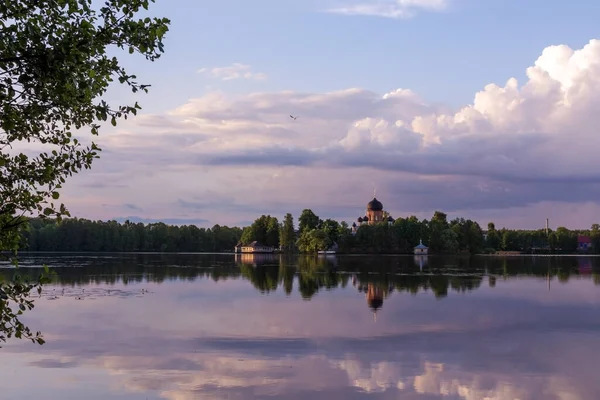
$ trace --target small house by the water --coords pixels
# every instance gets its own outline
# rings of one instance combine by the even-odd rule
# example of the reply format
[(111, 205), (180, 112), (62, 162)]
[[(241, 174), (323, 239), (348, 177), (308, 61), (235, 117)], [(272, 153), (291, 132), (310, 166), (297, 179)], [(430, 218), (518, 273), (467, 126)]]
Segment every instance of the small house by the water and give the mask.
[(243, 244), (240, 242), (238, 242), (234, 248), (234, 253), (241, 253), (242, 251)]
[(241, 253), (272, 253), (274, 252), (274, 248), (275, 247), (271, 246), (264, 245), (257, 241), (254, 241), (249, 244), (241, 246)]
[(581, 235), (577, 235), (577, 249), (580, 251), (585, 251), (583, 252), (589, 251), (592, 247), (592, 241), (590, 236)]
[(428, 247), (426, 246), (422, 243), (422, 241), (421, 239), (419, 245), (415, 246), (414, 249), (414, 254), (417, 255), (427, 255), (428, 253)]

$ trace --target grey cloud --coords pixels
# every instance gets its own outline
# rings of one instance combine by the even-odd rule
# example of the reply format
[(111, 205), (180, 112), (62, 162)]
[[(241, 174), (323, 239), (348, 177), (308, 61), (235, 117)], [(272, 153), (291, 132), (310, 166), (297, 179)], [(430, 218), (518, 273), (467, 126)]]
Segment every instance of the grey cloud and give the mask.
[(468, 178), (448, 177), (434, 181), (413, 180), (407, 179), (397, 180), (391, 179), (386, 181), (385, 185), (380, 190), (386, 194), (381, 198), (386, 199), (384, 206), (389, 209), (400, 209), (413, 212), (419, 212), (440, 209), (448, 212), (469, 210), (492, 209), (499, 209), (511, 207), (520, 207), (535, 204), (543, 201), (550, 202), (579, 202), (596, 201), (600, 196), (600, 184), (582, 184), (576, 181), (570, 182), (530, 182), (510, 183), (479, 178), (478, 179)]
[(41, 359), (43, 360), (33, 361), (27, 364), (34, 367), (45, 368), (69, 368), (78, 367), (79, 363), (72, 361), (64, 361), (53, 359)]
[(235, 223), (235, 226), (243, 227), (253, 225), (251, 224), (255, 221), (251, 220), (242, 220)]
[(600, 183), (600, 172), (593, 170), (575, 174), (568, 172), (563, 174), (549, 173), (540, 160), (532, 158), (530, 149), (543, 143), (548, 140), (545, 135), (537, 134), (521, 135), (516, 139), (500, 136), (492, 141), (487, 137), (470, 136), (452, 139), (447, 143), (414, 153), (400, 153), (391, 148), (361, 148), (354, 151), (347, 151), (337, 146), (319, 149), (288, 148), (277, 146), (242, 151), (217, 154), (210, 154), (197, 158), (200, 164), (227, 166), (252, 165), (257, 166), (308, 166), (321, 165), (333, 168), (357, 168), (364, 167), (397, 172), (405, 172), (426, 175), (447, 175), (483, 177), (510, 182), (534, 183), (539, 182), (561, 182)]
[(136, 211), (142, 211), (142, 208), (134, 204), (128, 203), (124, 203), (126, 204), (121, 205), (125, 208)]
[[(412, 180), (405, 177), (398, 179), (388, 176), (385, 182), (386, 193), (405, 210), (419, 211), (436, 209), (454, 210), (503, 208), (525, 206), (544, 201), (577, 202), (596, 201), (600, 194), (600, 172), (593, 170), (575, 175), (569, 173), (561, 175), (545, 173), (542, 163), (535, 171), (526, 164), (537, 161), (529, 156), (529, 148), (543, 139), (533, 134), (517, 142), (499, 139), (495, 147), (502, 154), (510, 154), (512, 159), (499, 157), (495, 160), (488, 158), (492, 150), (488, 141), (477, 138), (464, 139), (463, 144), (454, 146), (466, 149), (461, 152), (450, 150), (432, 151), (428, 154), (417, 154), (401, 155), (365, 149), (353, 154), (337, 149), (326, 151), (313, 151), (272, 147), (259, 151), (250, 151), (234, 154), (212, 155), (203, 160), (210, 165), (296, 166), (300, 167), (321, 166), (332, 168), (370, 168), (391, 173), (405, 172), (423, 175), (435, 175), (446, 176), (444, 180), (429, 181), (420, 179), (415, 175)], [(341, 209), (336, 209), (331, 215), (340, 215)]]
[(106, 181), (95, 181), (91, 182), (87, 182), (81, 183), (78, 186), (80, 187), (94, 189), (120, 188), (128, 188), (128, 186), (124, 184), (122, 184)]
[(141, 126), (154, 128), (155, 127), (169, 127), (185, 129), (189, 126), (185, 124), (168, 116), (163, 115), (149, 114), (141, 114), (136, 120), (137, 125)]
[[(334, 389), (302, 389), (285, 394), (285, 400), (304, 400), (308, 399), (323, 400), (356, 400), (368, 398), (374, 400), (397, 400), (400, 395), (402, 400), (460, 400), (460, 396), (446, 395), (439, 395), (402, 392), (395, 388), (389, 389), (383, 392), (368, 393), (355, 387), (341, 387)], [(280, 397), (276, 395), (260, 393), (265, 389), (260, 385), (245, 387), (229, 387), (225, 388), (214, 385), (203, 385), (202, 387), (189, 393), (193, 396), (200, 396), (203, 398), (210, 395), (215, 396), (214, 399), (245, 400), (249, 399), (262, 400), (273, 400)]]
[(195, 210), (195, 211), (212, 210), (250, 213), (257, 216), (257, 217), (262, 214), (269, 214), (273, 216), (282, 215), (297, 207), (293, 205), (280, 203), (267, 202), (259, 205), (257, 204), (252, 204), (240, 203), (232, 199), (204, 200), (201, 199), (189, 201), (189, 200), (178, 199), (174, 205), (181, 208)]
[(276, 147), (276, 146), (257, 150), (234, 153), (223, 153), (215, 155), (208, 155), (200, 158), (201, 162), (205, 162), (209, 165), (262, 165), (285, 166), (308, 166), (314, 164), (317, 159), (316, 154), (308, 150)]

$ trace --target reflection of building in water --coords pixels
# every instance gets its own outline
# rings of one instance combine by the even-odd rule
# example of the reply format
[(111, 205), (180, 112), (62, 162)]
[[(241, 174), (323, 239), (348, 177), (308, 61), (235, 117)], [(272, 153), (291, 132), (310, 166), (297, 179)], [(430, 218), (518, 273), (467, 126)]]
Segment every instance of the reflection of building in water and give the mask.
[(382, 308), (384, 299), (388, 297), (389, 295), (394, 289), (392, 285), (386, 286), (382, 284), (373, 283), (363, 284), (357, 281), (356, 275), (352, 279), (353, 286), (357, 287), (358, 291), (366, 293), (366, 298), (368, 307), (372, 310), (375, 322), (376, 320), (377, 312)]
[(422, 271), (423, 267), (427, 265), (427, 261), (428, 259), (427, 255), (415, 255), (414, 257), (414, 261), (416, 265), (418, 265), (421, 271)]
[(382, 288), (378, 286), (372, 284), (368, 285), (366, 300), (369, 307), (373, 312), (375, 321), (376, 319), (376, 315), (377, 311), (381, 308), (383, 304), (384, 294)]
[(318, 254), (318, 256), (319, 260), (323, 260), (327, 267), (331, 267), (336, 268), (338, 267), (338, 259), (336, 255), (334, 254)]
[(355, 234), (360, 226), (367, 225), (374, 225), (380, 223), (384, 223), (393, 224), (394, 220), (391, 216), (385, 217), (386, 214), (383, 209), (383, 204), (374, 197), (367, 205), (366, 213), (363, 217), (359, 217), (356, 222), (352, 223), (352, 233)]
[(591, 258), (585, 257), (579, 257), (577, 260), (579, 273), (583, 275), (587, 275), (592, 273), (592, 262)]
[(279, 255), (271, 253), (236, 253), (235, 256), (235, 261), (244, 264), (251, 265), (255, 266), (269, 264), (279, 264)]

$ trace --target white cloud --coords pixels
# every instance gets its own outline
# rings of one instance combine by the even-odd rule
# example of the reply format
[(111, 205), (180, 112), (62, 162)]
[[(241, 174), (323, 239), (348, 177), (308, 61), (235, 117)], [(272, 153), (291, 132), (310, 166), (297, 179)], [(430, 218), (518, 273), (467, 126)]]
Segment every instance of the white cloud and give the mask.
[(202, 68), (197, 72), (202, 74), (207, 73), (214, 77), (225, 81), (241, 79), (256, 80), (263, 80), (267, 78), (267, 75), (263, 73), (258, 73), (253, 71), (250, 65), (238, 63), (233, 63), (232, 65), (224, 67)]
[[(204, 146), (199, 155), (207, 156), (207, 161), (222, 149), (227, 151), (224, 155), (234, 161), (233, 149), (256, 155), (257, 146), (263, 149), (277, 147), (300, 150), (331, 163), (331, 153), (344, 149), (343, 154), (333, 153), (344, 166), (366, 163), (373, 167), (428, 174), (481, 175), (515, 179), (579, 179), (598, 175), (594, 172), (600, 165), (600, 159), (593, 156), (592, 144), (600, 144), (600, 139), (594, 132), (597, 117), (595, 111), (600, 103), (600, 41), (593, 40), (581, 50), (573, 51), (563, 46), (549, 47), (527, 72), (529, 79), (522, 87), (513, 77), (502, 87), (491, 83), (475, 95), (474, 102), (453, 113), (446, 113), (435, 107), (425, 104), (410, 92), (399, 90), (380, 96), (374, 93), (357, 89), (320, 94), (281, 93), (258, 93), (231, 99), (219, 94), (191, 100), (172, 113), (190, 125), (189, 131), (210, 131), (211, 146)], [(263, 162), (276, 164), (278, 160), (272, 157)], [(300, 115), (297, 121), (290, 120), (289, 114)], [(375, 159), (366, 151), (378, 153)], [(283, 156), (289, 157), (287, 149)]]
[[(437, 208), (450, 212), (522, 208), (545, 203), (539, 213), (526, 209), (531, 221), (539, 219), (558, 203), (567, 204), (561, 211), (578, 221), (589, 221), (590, 210), (596, 208), (600, 190), (600, 159), (596, 154), (600, 144), (596, 129), (600, 119), (600, 41), (592, 40), (583, 48), (574, 50), (564, 46), (549, 46), (526, 72), (528, 79), (521, 85), (512, 77), (504, 85), (490, 84), (474, 95), (473, 102), (453, 111), (446, 107), (429, 104), (407, 88), (380, 94), (357, 88), (325, 93), (300, 93), (288, 91), (231, 96), (217, 92), (190, 100), (165, 115), (143, 115), (122, 125), (125, 134), (102, 136), (99, 142), (106, 151), (90, 174), (73, 181), (70, 200), (81, 198), (74, 194), (78, 185), (103, 176), (110, 177), (110, 183), (126, 185), (130, 188), (102, 188), (102, 203), (112, 196), (115, 204), (133, 204), (156, 217), (176, 217), (173, 213), (225, 223), (251, 219), (258, 213), (297, 212), (306, 207), (313, 207), (325, 215), (340, 218), (353, 218), (360, 213), (374, 186), (387, 207), (396, 215), (422, 212), (428, 214)], [(196, 204), (214, 204), (221, 211), (181, 208), (180, 199)], [(88, 190), (80, 210), (89, 210), (91, 194)], [(569, 209), (568, 203), (588, 204), (579, 211)], [(559, 211), (553, 211), (552, 219), (560, 220)], [(503, 215), (489, 210), (488, 215)], [(290, 114), (299, 116), (292, 121)]]
[(437, 12), (442, 11), (448, 7), (449, 0), (364, 0), (358, 3), (353, 3), (329, 9), (328, 12), (347, 15), (359, 15), (383, 17), (396, 19), (401, 18), (408, 18), (412, 17), (419, 11), (424, 11)]

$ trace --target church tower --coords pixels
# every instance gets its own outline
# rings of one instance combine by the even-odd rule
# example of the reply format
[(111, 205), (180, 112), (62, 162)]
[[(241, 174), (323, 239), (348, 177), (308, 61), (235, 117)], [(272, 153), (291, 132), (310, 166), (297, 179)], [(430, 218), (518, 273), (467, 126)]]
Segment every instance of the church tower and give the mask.
[(377, 224), (384, 221), (383, 204), (374, 197), (367, 205), (366, 215), (367, 215), (369, 225)]

